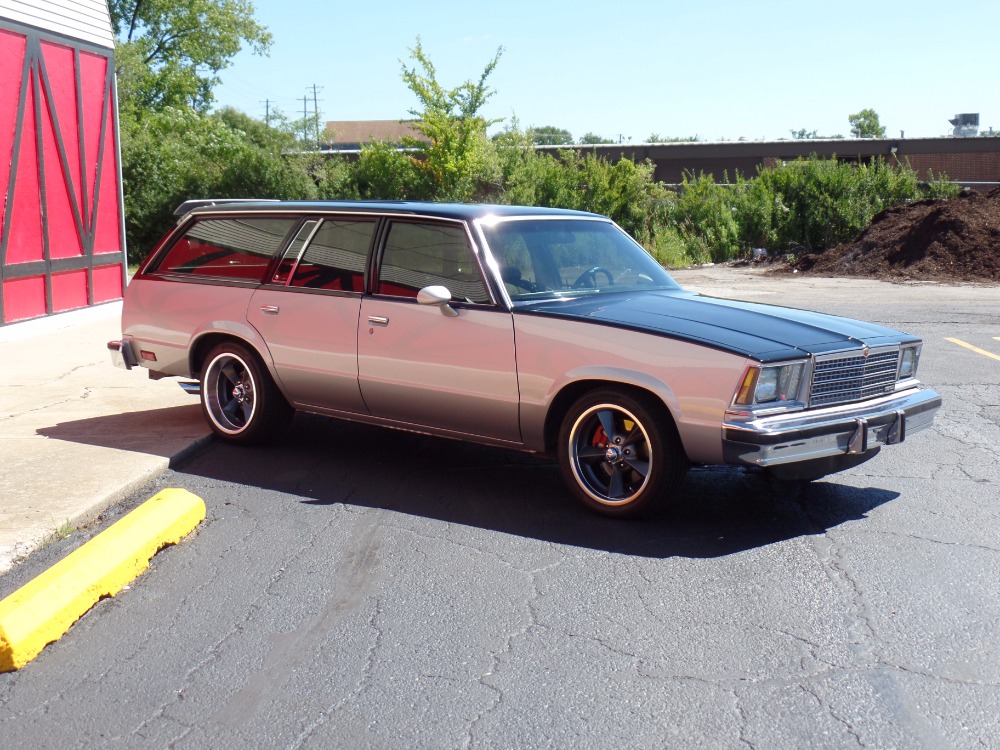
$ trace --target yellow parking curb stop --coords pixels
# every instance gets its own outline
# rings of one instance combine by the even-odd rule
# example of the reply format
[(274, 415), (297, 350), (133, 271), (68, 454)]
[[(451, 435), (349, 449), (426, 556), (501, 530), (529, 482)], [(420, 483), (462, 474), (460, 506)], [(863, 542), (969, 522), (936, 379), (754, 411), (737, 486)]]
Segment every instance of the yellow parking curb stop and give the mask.
[(16, 671), (37, 656), (48, 644), (57, 640), (101, 598), (115, 595), (148, 568), (150, 559), (162, 548), (177, 543), (197, 527), (206, 515), (204, 500), (184, 489), (165, 489), (147, 501), (34, 579), (0, 602), (0, 672)]

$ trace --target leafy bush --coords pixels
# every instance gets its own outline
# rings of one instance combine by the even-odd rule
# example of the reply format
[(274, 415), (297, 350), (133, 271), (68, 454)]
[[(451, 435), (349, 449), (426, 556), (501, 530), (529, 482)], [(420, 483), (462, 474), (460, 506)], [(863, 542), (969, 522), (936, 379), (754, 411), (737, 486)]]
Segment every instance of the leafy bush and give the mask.
[(957, 194), (957, 189), (941, 176), (921, 185), (914, 171), (906, 164), (892, 166), (880, 158), (868, 163), (852, 164), (812, 157), (760, 170), (756, 178), (738, 176), (732, 184), (724, 174), (722, 183), (716, 183), (711, 175), (686, 175), (679, 198), (670, 209), (670, 221), (680, 238), (691, 262), (720, 261), (747, 255), (754, 248), (763, 247), (775, 254), (828, 248), (854, 239), (868, 226), (875, 215), (888, 207), (928, 197), (945, 197)]
[(364, 146), (358, 160), (352, 167), (352, 181), (359, 198), (396, 200), (421, 198), (423, 191), (421, 186), (422, 175), (416, 168), (410, 155), (384, 143), (375, 143)]
[(653, 180), (653, 166), (652, 162), (636, 163), (625, 158), (613, 163), (591, 153), (583, 154), (567, 149), (555, 155), (535, 151), (531, 142), (531, 134), (509, 129), (493, 139), (499, 178), (496, 188), (485, 197), (499, 203), (565, 208), (600, 213), (608, 216), (647, 246), (651, 246), (657, 232), (666, 225), (666, 206), (669, 194), (663, 186)]
[(701, 174), (697, 176), (688, 174), (684, 177), (679, 196), (670, 209), (670, 221), (684, 240), (688, 256), (692, 262), (720, 262), (735, 256), (739, 248), (740, 227), (736, 217), (732, 189), (726, 184), (716, 184), (710, 175)]
[(924, 198), (929, 199), (944, 199), (958, 196), (960, 188), (949, 181), (946, 173), (938, 173), (936, 176), (931, 170), (929, 180), (921, 185), (921, 191)]

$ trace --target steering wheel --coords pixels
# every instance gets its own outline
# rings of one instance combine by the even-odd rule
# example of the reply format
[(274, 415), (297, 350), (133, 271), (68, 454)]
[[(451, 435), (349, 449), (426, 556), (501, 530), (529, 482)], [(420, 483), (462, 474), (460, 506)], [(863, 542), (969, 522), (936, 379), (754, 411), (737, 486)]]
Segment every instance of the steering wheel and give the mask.
[(612, 275), (609, 270), (602, 266), (595, 266), (582, 273), (572, 284), (572, 288), (597, 287), (597, 275), (600, 274), (606, 277), (608, 285), (614, 285), (614, 280)]
[(508, 284), (523, 290), (526, 292), (531, 293), (539, 291), (538, 286), (534, 283), (523, 278), (520, 268), (513, 266), (503, 267), (501, 273), (501, 277), (505, 284)]

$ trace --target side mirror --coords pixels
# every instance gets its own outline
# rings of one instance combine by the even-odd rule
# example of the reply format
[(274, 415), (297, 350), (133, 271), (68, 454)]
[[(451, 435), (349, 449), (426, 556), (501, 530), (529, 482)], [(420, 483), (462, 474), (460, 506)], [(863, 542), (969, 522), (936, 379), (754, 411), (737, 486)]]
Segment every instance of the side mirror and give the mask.
[(426, 305), (435, 305), (439, 307), (442, 314), (448, 317), (458, 317), (458, 312), (450, 306), (452, 296), (450, 291), (447, 287), (440, 285), (434, 285), (420, 289), (417, 295), (417, 300), (419, 304)]

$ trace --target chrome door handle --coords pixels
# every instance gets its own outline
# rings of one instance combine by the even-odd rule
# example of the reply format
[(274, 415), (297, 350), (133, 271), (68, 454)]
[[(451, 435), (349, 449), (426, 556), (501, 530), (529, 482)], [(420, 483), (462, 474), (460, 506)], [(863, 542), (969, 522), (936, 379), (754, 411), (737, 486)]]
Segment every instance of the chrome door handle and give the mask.
[(381, 316), (369, 316), (368, 321), (369, 325), (373, 326), (386, 327), (389, 323), (389, 318)]
[(265, 305), (260, 307), (261, 313), (268, 315), (278, 315), (280, 308), (277, 306), (269, 305)]

